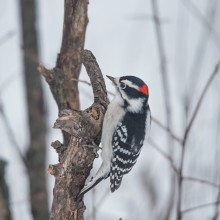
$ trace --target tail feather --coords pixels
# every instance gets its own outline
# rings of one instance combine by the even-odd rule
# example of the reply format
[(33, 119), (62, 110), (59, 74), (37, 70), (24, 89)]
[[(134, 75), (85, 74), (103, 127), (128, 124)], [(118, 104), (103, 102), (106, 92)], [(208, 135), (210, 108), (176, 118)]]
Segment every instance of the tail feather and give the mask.
[(80, 195), (83, 195), (98, 184), (98, 183), (104, 179), (107, 179), (105, 178), (109, 177), (110, 165), (106, 164), (107, 163), (102, 163), (101, 167), (99, 169), (94, 178), (92, 178), (89, 182), (85, 184), (84, 188), (81, 190)]
[(118, 180), (117, 177), (118, 176), (114, 176), (115, 179), (116, 177), (117, 180), (115, 180), (111, 179), (111, 183), (110, 187), (111, 191), (112, 192), (116, 191), (120, 186), (122, 181), (122, 177), (119, 177)]
[(86, 184), (85, 185), (83, 189), (81, 190), (80, 195), (81, 196), (88, 192), (90, 190), (94, 187), (100, 182), (104, 179), (106, 178), (101, 177), (100, 178), (95, 180), (95, 181), (92, 180)]
[[(111, 167), (110, 181), (111, 185), (110, 184), (111, 192), (113, 192), (119, 188), (121, 184), (123, 175), (122, 174), (117, 166), (114, 167), (115, 168)], [(115, 164), (113, 163), (113, 166), (117, 164)]]

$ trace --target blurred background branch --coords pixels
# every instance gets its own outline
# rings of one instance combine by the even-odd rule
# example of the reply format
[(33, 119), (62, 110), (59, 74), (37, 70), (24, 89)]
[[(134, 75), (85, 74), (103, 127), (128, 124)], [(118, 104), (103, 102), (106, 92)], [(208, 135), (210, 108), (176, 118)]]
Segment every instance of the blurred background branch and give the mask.
[(189, 208), (182, 211), (181, 212), (181, 217), (182, 219), (182, 215), (183, 215), (192, 211), (198, 210), (199, 209), (206, 208), (210, 206), (219, 205), (220, 203), (220, 201), (215, 201), (217, 202), (212, 202), (199, 205), (198, 205), (194, 207)]
[(12, 146), (14, 146), (21, 160), (25, 166), (26, 170), (27, 168), (27, 162), (25, 157), (21, 151), (19, 146), (14, 135), (13, 130), (12, 130), (6, 115), (4, 109), (3, 104), (1, 98), (1, 92), (0, 95), (0, 113), (3, 119), (6, 131), (7, 131), (7, 135), (9, 136), (9, 140), (12, 142)]
[[(153, 0), (151, 1), (152, 5), (153, 18), (155, 29), (155, 34), (157, 42), (158, 53), (160, 64), (161, 81), (164, 104), (166, 116), (166, 120), (167, 130), (169, 134), (172, 134), (171, 129), (172, 131), (172, 116), (171, 118), (172, 113), (171, 100), (170, 93), (169, 76), (167, 68), (167, 61), (165, 49), (164, 38), (162, 30), (162, 26), (161, 26), (159, 9), (157, 0)], [(176, 185), (176, 180), (175, 182), (176, 177), (172, 171), (170, 174), (170, 196), (169, 196), (166, 210), (167, 210), (166, 214), (164, 214), (164, 219), (166, 220), (170, 219), (172, 214), (175, 197), (176, 189), (175, 191)], [(173, 135), (169, 136), (168, 134), (167, 136), (167, 144), (169, 148), (169, 153), (171, 157), (172, 157), (174, 150)]]
[(14, 31), (10, 31), (8, 32), (3, 36), (0, 37), (0, 46), (4, 45), (5, 43), (13, 37), (14, 33)]
[(174, 166), (174, 162), (170, 155), (169, 155), (166, 153), (158, 146), (157, 145), (150, 137), (149, 142), (149, 144), (156, 150), (166, 159), (167, 159), (167, 160), (170, 164), (173, 170), (176, 174), (177, 176), (179, 175), (179, 171), (175, 165)]
[(48, 201), (45, 170), (46, 162), (46, 115), (44, 103), (43, 91), (41, 77), (37, 70), (39, 51), (38, 36), (36, 26), (37, 23), (36, 8), (37, 1), (20, 0), (20, 8), (21, 22), (23, 46), (23, 67), (24, 79), (26, 90), (26, 99), (28, 111), (28, 123), (30, 135), (30, 142), (25, 157), (27, 171), (30, 184), (31, 206), (32, 215), (34, 220), (48, 219)]
[(191, 181), (203, 184), (205, 184), (215, 187), (219, 188), (220, 186), (220, 185), (212, 182), (211, 181), (198, 178), (194, 177), (183, 176), (183, 180), (187, 181)]
[[(207, 18), (206, 16), (202, 14), (196, 5), (196, 4), (192, 3), (194, 2), (190, 0), (181, 0), (180, 2), (184, 5), (197, 20), (202, 23), (203, 26), (208, 29), (209, 33), (211, 34), (213, 38), (213, 42), (215, 43), (219, 50), (220, 48), (220, 35), (219, 33), (213, 25), (212, 19), (212, 15), (211, 14), (211, 19)], [(214, 2), (215, 7), (217, 8), (217, 3), (219, 2)], [(210, 0), (211, 4), (213, 3)], [(214, 16), (214, 13), (213, 14)]]
[(182, 219), (181, 207), (182, 199), (182, 189), (183, 175), (184, 161), (186, 154), (186, 146), (188, 138), (188, 136), (190, 133), (192, 127), (197, 115), (202, 103), (203, 99), (204, 99), (211, 84), (214, 78), (219, 71), (219, 69), (220, 61), (219, 61), (214, 70), (210, 76), (207, 82), (202, 91), (197, 103), (194, 111), (185, 130), (184, 136), (182, 144), (182, 152), (180, 160), (180, 174), (178, 179), (179, 189), (179, 194), (177, 210), (177, 219)]
[(219, 189), (217, 197), (217, 201), (215, 205), (215, 210), (214, 215), (212, 219), (213, 220), (218, 220), (219, 218), (219, 210), (220, 206), (219, 208), (220, 200), (220, 187), (219, 185)]
[(5, 171), (7, 163), (4, 160), (0, 159), (0, 219), (3, 220), (11, 220), (12, 218), (9, 203), (10, 200), (9, 195), (9, 191), (8, 186), (6, 182), (6, 173)]

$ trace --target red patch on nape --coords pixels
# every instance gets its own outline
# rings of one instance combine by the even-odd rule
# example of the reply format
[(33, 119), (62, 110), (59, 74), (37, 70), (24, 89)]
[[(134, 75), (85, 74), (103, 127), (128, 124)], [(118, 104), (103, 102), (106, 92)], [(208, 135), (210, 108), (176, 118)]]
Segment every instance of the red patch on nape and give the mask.
[(146, 85), (142, 85), (144, 86), (140, 86), (138, 90), (146, 95), (148, 95), (148, 86)]

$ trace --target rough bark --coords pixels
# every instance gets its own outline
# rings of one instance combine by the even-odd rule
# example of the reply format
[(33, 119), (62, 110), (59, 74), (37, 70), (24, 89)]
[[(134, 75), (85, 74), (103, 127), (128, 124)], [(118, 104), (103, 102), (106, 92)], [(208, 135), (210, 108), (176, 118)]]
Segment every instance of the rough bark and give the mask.
[(8, 188), (7, 184), (5, 180), (5, 172), (6, 162), (2, 160), (0, 160), (0, 219), (3, 220), (11, 220), (11, 215), (9, 205), (9, 195)]
[[(63, 31), (63, 36), (61, 48), (60, 52), (58, 56), (57, 61), (56, 70), (61, 71), (63, 81), (59, 86), (59, 91), (52, 91), (60, 111), (67, 108), (74, 109), (78, 109), (80, 108), (78, 88), (78, 83), (72, 79), (78, 79), (80, 73), (81, 65), (81, 51), (83, 50), (85, 38), (86, 28), (88, 22), (87, 11), (88, 4), (87, 0), (65, 0), (65, 9)], [(59, 81), (56, 80), (55, 83)], [(57, 88), (53, 86), (52, 88)]]
[[(99, 145), (100, 141), (102, 124), (108, 101), (106, 89), (103, 77), (100, 69), (93, 54), (89, 50), (84, 50), (82, 54), (82, 60), (85, 67), (90, 78), (93, 89), (94, 97), (94, 103), (90, 107), (83, 111), (67, 109), (60, 112), (59, 117), (55, 123), (54, 127), (66, 132), (71, 136), (68, 145), (62, 144), (57, 141), (52, 143), (52, 145), (57, 151), (59, 158), (59, 163), (55, 165), (50, 165), (48, 170), (50, 174), (55, 175), (55, 186), (53, 192), (53, 202), (50, 216), (50, 220), (71, 219), (82, 220), (85, 207), (84, 208), (83, 198), (78, 197), (80, 191), (84, 185), (85, 181), (89, 174), (95, 157), (95, 155), (92, 150), (86, 147), (85, 145), (92, 145), (93, 142)], [(62, 73), (56, 69), (48, 70), (44, 67), (40, 65), (39, 70), (45, 77), (51, 88), (51, 91), (57, 91), (57, 85), (61, 84), (62, 78), (56, 76)]]
[[(52, 70), (55, 72), (54, 77), (59, 77), (53, 80), (53, 85), (50, 84), (50, 88), (59, 110), (59, 112), (65, 109), (80, 109), (78, 86), (77, 80), (79, 77), (81, 66), (81, 52), (84, 47), (84, 43), (85, 39), (86, 29), (88, 22), (87, 10), (88, 8), (88, 0), (64, 0), (64, 14), (63, 35), (61, 48), (57, 58), (56, 67)], [(68, 144), (70, 137), (67, 133), (63, 131), (64, 144)], [(48, 83), (50, 81), (50, 77), (46, 79)], [(76, 81), (72, 80), (75, 79)]]
[(45, 163), (45, 157), (46, 145), (45, 140), (46, 124), (44, 108), (43, 103), (43, 95), (41, 79), (40, 75), (37, 70), (38, 60), (38, 47), (36, 25), (36, 13), (35, 0), (20, 0), (20, 6), (22, 26), (23, 50), (24, 76), (26, 89), (28, 112), (28, 119), (30, 135), (30, 142), (26, 156), (28, 175), (30, 182), (31, 207), (32, 211), (33, 217), (36, 220), (48, 219), (48, 210), (47, 195), (46, 186)]

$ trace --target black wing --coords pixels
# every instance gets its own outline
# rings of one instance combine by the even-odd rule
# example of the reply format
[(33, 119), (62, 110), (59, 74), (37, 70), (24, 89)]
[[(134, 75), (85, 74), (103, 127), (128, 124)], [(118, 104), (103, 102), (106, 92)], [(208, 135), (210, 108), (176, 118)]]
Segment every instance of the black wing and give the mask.
[(123, 175), (127, 174), (132, 168), (136, 162), (142, 148), (145, 136), (146, 124), (151, 123), (149, 122), (146, 123), (146, 118), (151, 118), (146, 116), (150, 116), (150, 111), (146, 111), (146, 115), (142, 115), (137, 114), (127, 113), (122, 121), (117, 126), (115, 133), (114, 133), (112, 142), (113, 148), (113, 156), (111, 164), (110, 180), (111, 184), (110, 186), (112, 193), (119, 188), (123, 177)]

